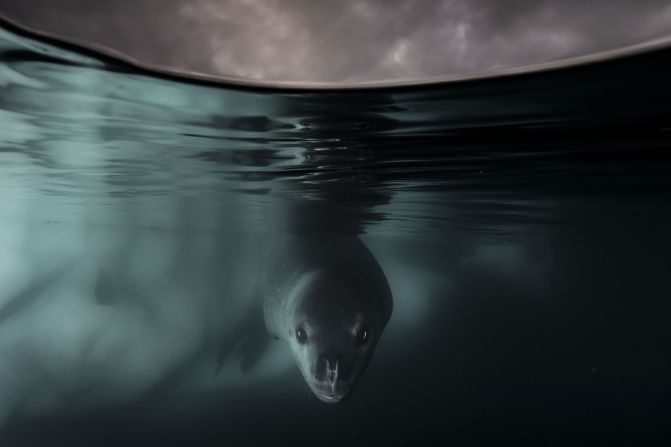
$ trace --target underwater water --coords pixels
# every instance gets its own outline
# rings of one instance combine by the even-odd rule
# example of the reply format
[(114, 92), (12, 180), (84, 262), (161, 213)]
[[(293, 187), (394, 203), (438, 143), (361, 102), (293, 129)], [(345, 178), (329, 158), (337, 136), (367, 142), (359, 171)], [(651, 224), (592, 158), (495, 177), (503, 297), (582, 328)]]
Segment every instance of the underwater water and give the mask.
[[(671, 325), (671, 226), (671, 50), (664, 49), (599, 63), (544, 72), (419, 87), (339, 91), (297, 91), (228, 87), (151, 75), (106, 58), (6, 29), (0, 31), (0, 446), (325, 444), (329, 445), (518, 444), (525, 445), (660, 440), (669, 432), (671, 385)], [(368, 320), (384, 320), (382, 305), (372, 304), (369, 280), (377, 264), (384, 272), (394, 304), (388, 323), (367, 326), (369, 363), (341, 403), (323, 403), (311, 390), (298, 364), (302, 352), (296, 339), (253, 344), (246, 332), (261, 313), (258, 296), (268, 249), (289, 234), (292, 241), (278, 252), (279, 265), (293, 267), (298, 246), (320, 253), (299, 261), (328, 258), (336, 265), (320, 293), (338, 295), (349, 305), (364, 303)], [(360, 239), (373, 257), (353, 245)], [(271, 316), (284, 317), (282, 308), (271, 308)], [(340, 318), (330, 307), (325, 318)]]

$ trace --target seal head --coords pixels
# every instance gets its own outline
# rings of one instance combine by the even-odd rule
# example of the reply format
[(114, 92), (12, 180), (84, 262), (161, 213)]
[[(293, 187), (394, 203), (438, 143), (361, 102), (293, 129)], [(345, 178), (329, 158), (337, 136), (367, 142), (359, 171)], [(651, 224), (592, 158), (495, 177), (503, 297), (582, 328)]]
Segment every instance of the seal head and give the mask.
[(306, 233), (278, 238), (265, 257), (262, 277), (264, 304), (264, 319), (268, 333), (287, 343), (304, 378), (313, 393), (323, 402), (332, 403), (340, 401), (351, 393), (367, 366), (393, 310), (393, 301), (390, 288), (382, 269), (373, 255), (357, 236)]
[(322, 401), (328, 403), (335, 403), (347, 396), (363, 373), (373, 354), (377, 343), (388, 317), (379, 318), (379, 309), (370, 305), (377, 301), (360, 295), (372, 291), (361, 290), (356, 281), (349, 281), (340, 275), (317, 273), (307, 275), (301, 286), (295, 292), (300, 295), (294, 302), (288, 327), (287, 339), (303, 377), (314, 394)]

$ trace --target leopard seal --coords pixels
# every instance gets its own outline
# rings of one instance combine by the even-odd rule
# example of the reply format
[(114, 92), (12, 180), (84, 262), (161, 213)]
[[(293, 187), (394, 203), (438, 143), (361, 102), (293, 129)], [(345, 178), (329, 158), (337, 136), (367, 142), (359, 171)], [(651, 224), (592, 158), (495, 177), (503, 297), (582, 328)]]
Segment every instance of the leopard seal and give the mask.
[(332, 403), (340, 401), (350, 393), (368, 365), (393, 309), (392, 294), (385, 274), (374, 256), (358, 236), (342, 234), (288, 234), (275, 240), (268, 250), (262, 265), (261, 290), (263, 297), (263, 314), (266, 330), (270, 335), (287, 343), (304, 378), (313, 393), (323, 402)]

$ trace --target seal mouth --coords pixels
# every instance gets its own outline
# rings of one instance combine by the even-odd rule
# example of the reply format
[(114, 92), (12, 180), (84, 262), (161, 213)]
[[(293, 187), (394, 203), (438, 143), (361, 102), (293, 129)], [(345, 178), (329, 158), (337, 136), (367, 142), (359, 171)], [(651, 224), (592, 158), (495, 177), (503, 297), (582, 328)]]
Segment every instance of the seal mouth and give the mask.
[(328, 394), (316, 391), (314, 391), (314, 393), (319, 400), (326, 403), (336, 403), (340, 401), (345, 398), (347, 394), (346, 393), (334, 394)]
[(328, 403), (335, 403), (340, 401), (346, 397), (349, 392), (349, 388), (343, 384), (336, 385), (331, 383), (318, 383), (311, 387), (314, 394), (318, 398), (323, 402)]

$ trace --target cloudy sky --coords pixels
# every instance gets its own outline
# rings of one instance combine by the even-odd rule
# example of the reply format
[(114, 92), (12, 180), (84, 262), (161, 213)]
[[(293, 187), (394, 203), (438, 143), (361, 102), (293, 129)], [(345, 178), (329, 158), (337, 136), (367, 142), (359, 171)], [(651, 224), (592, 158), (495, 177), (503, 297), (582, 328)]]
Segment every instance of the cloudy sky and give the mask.
[(420, 79), (437, 76), (471, 74), (499, 68), (531, 64), (607, 50), (671, 34), (671, 2), (664, 0), (613, 1), (609, 0), (295, 0), (126, 0), (104, 1), (76, 0), (0, 0), (0, 13), (30, 27), (72, 39), (114, 49), (144, 63), (174, 70), (269, 81), (318, 82), (351, 82)]

